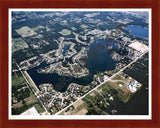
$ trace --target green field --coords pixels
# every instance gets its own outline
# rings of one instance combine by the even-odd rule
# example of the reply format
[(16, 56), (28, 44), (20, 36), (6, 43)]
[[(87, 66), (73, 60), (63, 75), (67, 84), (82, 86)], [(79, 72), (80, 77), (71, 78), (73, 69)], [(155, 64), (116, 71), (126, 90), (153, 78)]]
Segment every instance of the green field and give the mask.
[(71, 33), (71, 31), (67, 29), (63, 29), (60, 33), (61, 34), (64, 36), (70, 35)]
[(115, 83), (119, 86), (121, 83), (122, 86), (125, 85), (123, 82), (119, 81)]
[(25, 83), (25, 79), (24, 78), (21, 74), (22, 73), (18, 73), (18, 75), (15, 71), (13, 74), (12, 72), (12, 86), (18, 86)]
[(26, 48), (28, 48), (28, 44), (21, 38), (14, 38), (16, 39), (12, 39), (12, 53), (19, 50)]
[(25, 27), (21, 27), (21, 28), (16, 30), (17, 33), (23, 37), (27, 37), (32, 36), (38, 33), (36, 33), (36, 32), (27, 26), (23, 26)]

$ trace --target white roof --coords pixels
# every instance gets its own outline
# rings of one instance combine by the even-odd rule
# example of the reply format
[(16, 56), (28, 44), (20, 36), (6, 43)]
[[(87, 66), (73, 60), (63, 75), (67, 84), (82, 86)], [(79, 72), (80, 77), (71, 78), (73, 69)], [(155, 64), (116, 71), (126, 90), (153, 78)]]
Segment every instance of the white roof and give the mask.
[(30, 115), (35, 116), (39, 115), (39, 114), (36, 109), (37, 108), (33, 107), (29, 109), (21, 114), (22, 115)]
[(144, 44), (137, 41), (134, 41), (136, 42), (131, 42), (133, 43), (129, 44), (129, 48), (130, 47), (139, 51), (143, 53), (147, 51), (149, 49), (147, 45)]

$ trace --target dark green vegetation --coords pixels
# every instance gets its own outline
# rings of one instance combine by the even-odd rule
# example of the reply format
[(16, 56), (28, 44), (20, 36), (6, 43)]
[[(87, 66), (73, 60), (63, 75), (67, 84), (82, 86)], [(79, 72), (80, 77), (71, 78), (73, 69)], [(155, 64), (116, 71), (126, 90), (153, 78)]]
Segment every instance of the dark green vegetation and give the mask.
[(148, 60), (148, 54), (145, 54), (145, 55), (130, 67), (125, 70), (124, 71), (125, 74), (127, 74), (138, 81), (144, 85), (148, 86), (148, 79), (149, 81), (148, 76), (149, 78), (148, 73), (149, 69), (148, 64), (149, 63)]
[(148, 53), (143, 56), (143, 57), (133, 64), (128, 68), (125, 71), (124, 69), (124, 73), (129, 75), (130, 76), (135, 79), (142, 84), (143, 84), (142, 88), (135, 93), (132, 97), (127, 103), (119, 103), (119, 106), (116, 107), (118, 111), (118, 114), (123, 114), (129, 115), (127, 114), (134, 115), (147, 115), (148, 113), (149, 106), (148, 105), (148, 96), (149, 80), (148, 82), (149, 78), (148, 71), (149, 70), (148, 65)]
[[(12, 87), (12, 91), (13, 95), (17, 100), (17, 102), (23, 101), (22, 102), (22, 103), (26, 103), (24, 101), (24, 99), (30, 96), (30, 91), (28, 87), (26, 88), (25, 89), (25, 85), (26, 84)], [(24, 86), (24, 90), (23, 88)]]
[(120, 85), (118, 84), (124, 85), (124, 83), (120, 81), (119, 81), (115, 84)]

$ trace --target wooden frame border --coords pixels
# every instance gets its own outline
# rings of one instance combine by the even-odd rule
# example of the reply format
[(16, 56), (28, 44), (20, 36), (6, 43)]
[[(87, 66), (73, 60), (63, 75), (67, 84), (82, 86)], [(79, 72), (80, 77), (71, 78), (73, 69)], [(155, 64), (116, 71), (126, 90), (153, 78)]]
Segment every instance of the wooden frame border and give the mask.
[[(159, 80), (160, 76), (159, 74), (160, 72), (159, 63), (160, 65), (159, 50), (160, 45), (158, 36), (160, 36), (159, 29), (160, 31), (160, 22), (159, 18), (160, 14), (160, 1), (156, 0), (136, 0), (132, 1), (128, 0), (112, 0), (107, 1), (103, 0), (65, 0), (55, 0), (51, 1), (47, 0), (42, 1), (40, 0), (34, 0), (30, 1), (26, 0), (16, 0), (12, 1), (8, 0), (0, 0), (0, 87), (0, 128), (26, 128), (30, 127), (37, 128), (41, 128), (46, 127), (44, 128), (59, 127), (63, 128), (70, 127), (68, 128), (74, 127), (78, 127), (82, 128), (87, 127), (97, 128), (102, 127), (114, 127), (118, 128), (131, 127), (145, 128), (149, 127), (158, 128), (160, 127), (160, 109), (159, 111), (160, 105), (160, 84)], [(8, 36), (9, 32), (8, 31), (8, 14), (9, 8), (151, 8), (152, 10), (152, 120), (9, 120), (8, 117), (8, 61), (8, 40), (9, 42)]]

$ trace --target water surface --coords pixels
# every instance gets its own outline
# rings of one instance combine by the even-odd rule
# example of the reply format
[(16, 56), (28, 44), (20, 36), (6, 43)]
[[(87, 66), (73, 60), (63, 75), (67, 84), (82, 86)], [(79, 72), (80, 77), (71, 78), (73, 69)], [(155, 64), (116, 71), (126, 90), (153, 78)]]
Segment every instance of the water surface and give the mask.
[(125, 28), (123, 29), (129, 30), (130, 33), (136, 36), (144, 38), (148, 38), (149, 36), (149, 29), (144, 27), (138, 26), (128, 26)]

